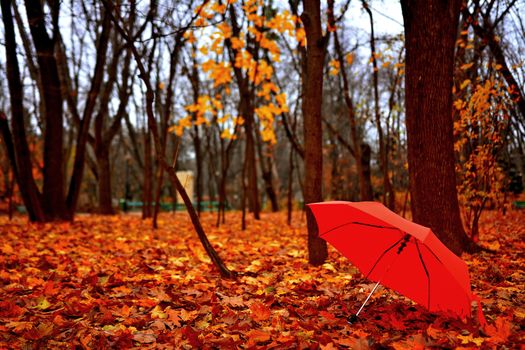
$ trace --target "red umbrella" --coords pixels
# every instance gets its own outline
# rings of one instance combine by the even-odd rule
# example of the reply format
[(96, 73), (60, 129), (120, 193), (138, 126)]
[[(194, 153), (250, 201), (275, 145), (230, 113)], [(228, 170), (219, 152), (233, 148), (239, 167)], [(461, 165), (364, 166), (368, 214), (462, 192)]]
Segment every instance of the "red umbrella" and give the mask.
[(405, 219), (390, 210), (380, 203), (374, 202), (355, 202), (333, 201), (329, 202), (307, 204), (314, 214), (319, 230), (319, 236), (331, 244), (353, 263), (369, 280), (377, 281), (376, 285), (355, 316), (356, 318), (372, 294), (380, 283), (393, 289), (432, 311), (449, 311), (463, 318), (471, 315), (471, 301), (478, 301), (478, 317), (481, 324), (485, 324), (478, 298), (471, 292), (468, 268), (465, 262), (449, 250), (435, 235), (430, 229)]

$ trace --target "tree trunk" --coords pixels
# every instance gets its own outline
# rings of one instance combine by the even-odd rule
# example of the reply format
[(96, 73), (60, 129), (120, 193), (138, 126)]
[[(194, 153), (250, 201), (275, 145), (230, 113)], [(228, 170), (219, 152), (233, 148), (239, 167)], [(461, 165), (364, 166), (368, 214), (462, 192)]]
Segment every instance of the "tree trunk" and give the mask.
[(144, 162), (143, 185), (143, 199), (142, 218), (144, 219), (152, 217), (152, 192), (153, 188), (152, 183), (153, 172), (152, 167), (153, 167), (152, 150), (151, 135), (148, 127), (146, 127), (144, 138)]
[[(273, 174), (272, 170), (273, 164), (273, 150), (271, 145), (267, 145), (268, 151), (265, 155), (263, 151), (264, 144), (262, 140), (259, 132), (256, 132), (257, 152), (259, 156), (260, 161), (259, 163), (261, 168), (262, 178), (264, 182), (265, 188), (266, 193), (270, 202), (272, 212), (278, 212), (279, 210), (278, 195), (275, 189), (273, 178)], [(255, 128), (258, 129), (259, 125)]]
[(257, 182), (257, 167), (255, 149), (254, 134), (254, 123), (253, 108), (249, 107), (249, 101), (245, 101), (246, 105), (244, 110), (245, 122), (244, 127), (245, 125), (246, 144), (245, 149), (246, 173), (245, 174), (247, 178), (247, 196), (249, 208), (256, 220), (260, 220), (260, 209), (259, 196)]
[(387, 155), (381, 122), (381, 117), (379, 101), (378, 77), (379, 73), (379, 69), (377, 64), (375, 44), (375, 39), (373, 19), (373, 15), (366, 2), (363, 0), (362, 3), (369, 16), (371, 31), (371, 38), (370, 42), (373, 73), (374, 111), (376, 128), (378, 133), (379, 155), (379, 161), (382, 173), (383, 173), (383, 190), (384, 194), (383, 203), (388, 206), (391, 210), (395, 210), (395, 197), (389, 175), (388, 170), (388, 162)]
[(103, 215), (114, 215), (114, 210), (112, 204), (111, 174), (110, 162), (109, 155), (109, 149), (104, 149), (99, 151), (97, 155), (98, 176), (99, 174), (98, 183), (99, 205), (99, 213)]
[(440, 1), (434, 0), (425, 2), (414, 0), (401, 0), (404, 21), (406, 44), (406, 117), (409, 175), (413, 220), (432, 229), (445, 245), (458, 255), (465, 251), (471, 250), (471, 242), (466, 235), (461, 221), (456, 186), (453, 140), (452, 95), (455, 42), (456, 41), (461, 0)]
[(32, 167), (29, 148), (26, 137), (24, 118), (22, 83), (20, 77), (20, 73), (16, 50), (16, 42), (13, 22), (11, 10), (11, 1), (7, 0), (1, 0), (2, 19), (4, 24), (5, 45), (6, 55), (6, 68), (7, 78), (10, 96), (11, 110), (11, 121), (12, 135), (9, 127), (6, 115), (0, 111), (0, 129), (15, 178), (17, 182), (24, 203), (31, 221), (45, 221), (45, 217), (41, 202), (41, 195), (36, 185), (32, 172)]
[(40, 76), (42, 83), (45, 87), (43, 97), (45, 104), (44, 156), (44, 178), (42, 202), (46, 220), (63, 220), (68, 219), (68, 213), (66, 209), (64, 192), (65, 188), (63, 168), (63, 132), (64, 128), (63, 117), (63, 103), (56, 59), (54, 53), (54, 47), (58, 32), (58, 1), (50, 6), (53, 19), (53, 35), (51, 39), (47, 31), (42, 3), (37, 0), (26, 0), (25, 4), (30, 30), (36, 50)]
[(201, 215), (202, 207), (203, 196), (202, 173), (202, 161), (201, 142), (199, 128), (198, 126), (194, 126), (194, 130), (193, 141), (195, 154), (196, 170), (195, 185), (197, 205), (197, 211), (199, 216)]
[[(305, 204), (322, 201), (323, 162), (322, 151), (322, 121), (321, 116), (324, 56), (326, 52), (326, 38), (322, 35), (320, 7), (320, 0), (304, 0), (303, 5), (304, 9), (301, 18), (305, 28), (307, 41), (306, 60), (303, 70), (303, 90), (302, 109), (304, 121), (305, 178), (304, 191), (304, 200)], [(307, 209), (306, 213), (308, 233), (308, 244), (309, 262), (313, 265), (322, 265), (327, 257), (327, 243), (319, 237), (317, 224), (311, 211)]]
[(289, 163), (289, 167), (287, 197), (287, 223), (290, 227), (292, 221), (293, 201), (293, 186), (294, 164), (293, 158), (294, 152), (294, 148), (290, 146)]
[(360, 147), (361, 151), (361, 177), (362, 175), (361, 184), (361, 201), (372, 201), (374, 198), (373, 193), (373, 189), (371, 179), (371, 168), (370, 164), (371, 160), (371, 148), (367, 143), (362, 143)]

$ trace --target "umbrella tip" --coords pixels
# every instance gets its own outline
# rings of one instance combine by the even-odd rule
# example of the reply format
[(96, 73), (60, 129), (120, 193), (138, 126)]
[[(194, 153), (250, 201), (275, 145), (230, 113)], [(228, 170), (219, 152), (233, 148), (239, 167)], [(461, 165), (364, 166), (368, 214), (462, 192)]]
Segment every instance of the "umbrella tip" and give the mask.
[(360, 320), (359, 319), (358, 316), (354, 314), (355, 315), (351, 315), (347, 317), (347, 322), (350, 326), (351, 325), (355, 323)]

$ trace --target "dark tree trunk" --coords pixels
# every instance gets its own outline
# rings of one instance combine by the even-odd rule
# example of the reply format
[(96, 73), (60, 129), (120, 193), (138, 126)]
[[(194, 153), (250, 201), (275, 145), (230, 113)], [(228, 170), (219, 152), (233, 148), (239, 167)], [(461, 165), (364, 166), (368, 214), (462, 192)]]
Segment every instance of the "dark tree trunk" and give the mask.
[(273, 164), (273, 151), (271, 145), (266, 145), (268, 148), (266, 155), (263, 151), (264, 144), (261, 138), (260, 133), (256, 132), (257, 150), (259, 157), (259, 163), (261, 168), (262, 178), (264, 182), (265, 188), (266, 193), (270, 202), (272, 212), (278, 212), (279, 210), (278, 194), (276, 192), (273, 180), (273, 174), (272, 170)]
[(289, 170), (288, 178), (287, 201), (287, 225), (291, 225), (292, 220), (293, 202), (293, 186), (294, 164), (293, 158), (294, 152), (294, 148), (290, 146), (289, 163)]
[(241, 115), (245, 116), (245, 133), (246, 139), (245, 152), (246, 170), (245, 175), (247, 178), (247, 193), (248, 205), (251, 212), (253, 212), (254, 218), (258, 220), (260, 219), (260, 209), (259, 196), (257, 182), (257, 165), (256, 161), (254, 133), (259, 131), (254, 131), (254, 120), (253, 109), (249, 101), (249, 97), (245, 97), (245, 106)]
[[(305, 204), (323, 201), (322, 190), (322, 169), (323, 165), (322, 148), (322, 121), (321, 116), (324, 56), (326, 52), (326, 39), (323, 35), (321, 25), (320, 0), (304, 0), (303, 5), (304, 9), (301, 18), (305, 28), (307, 41), (306, 60), (303, 73), (303, 88), (302, 109), (304, 121), (305, 180), (304, 189), (304, 200)], [(307, 209), (306, 213), (308, 233), (308, 244), (309, 262), (313, 265), (322, 265), (327, 257), (327, 243), (319, 237), (315, 219), (311, 211)]]
[(99, 175), (98, 182), (99, 204), (99, 213), (105, 215), (110, 215), (114, 214), (114, 210), (112, 204), (111, 174), (111, 171), (109, 155), (109, 147), (100, 151), (97, 155), (98, 175)]
[(152, 194), (153, 188), (152, 184), (153, 170), (152, 147), (151, 138), (151, 134), (148, 127), (146, 127), (144, 138), (144, 161), (143, 184), (143, 199), (142, 218), (144, 219), (152, 217)]
[(203, 194), (202, 175), (202, 160), (201, 143), (199, 127), (194, 125), (194, 131), (193, 140), (195, 153), (196, 169), (195, 185), (197, 205), (197, 211), (199, 216), (201, 215), (202, 207)]
[(361, 201), (371, 201), (374, 199), (371, 178), (371, 168), (370, 164), (371, 160), (371, 148), (367, 143), (362, 143), (360, 147), (361, 151), (361, 169), (362, 173), (361, 186)]
[(429, 1), (401, 0), (404, 21), (406, 44), (406, 115), (409, 173), (412, 212), (414, 221), (431, 228), (446, 246), (458, 255), (472, 247), (471, 242), (466, 235), (461, 221), (456, 186), (453, 140), (452, 93), (455, 43), (457, 36), (461, 0), (440, 1), (436, 0)]
[(20, 77), (20, 72), (16, 52), (16, 42), (13, 22), (11, 10), (11, 1), (7, 0), (1, 0), (2, 17), (4, 25), (7, 77), (10, 96), (11, 110), (11, 120), (12, 136), (8, 123), (6, 115), (0, 111), (0, 129), (14, 175), (19, 187), (21, 195), (31, 221), (45, 221), (45, 217), (41, 202), (41, 195), (33, 178), (29, 147), (27, 142), (25, 129), (23, 103), (22, 83)]
[(46, 220), (64, 220), (69, 218), (66, 208), (64, 192), (65, 188), (63, 168), (63, 112), (61, 88), (58, 72), (57, 62), (54, 53), (54, 47), (58, 34), (58, 18), (59, 2), (54, 2), (51, 6), (53, 29), (53, 35), (51, 39), (47, 31), (43, 6), (39, 0), (26, 0), (25, 4), (30, 30), (36, 50), (40, 76), (42, 83), (45, 87), (43, 96), (41, 96), (45, 102), (44, 156), (44, 167), (43, 172), (44, 178), (42, 202)]

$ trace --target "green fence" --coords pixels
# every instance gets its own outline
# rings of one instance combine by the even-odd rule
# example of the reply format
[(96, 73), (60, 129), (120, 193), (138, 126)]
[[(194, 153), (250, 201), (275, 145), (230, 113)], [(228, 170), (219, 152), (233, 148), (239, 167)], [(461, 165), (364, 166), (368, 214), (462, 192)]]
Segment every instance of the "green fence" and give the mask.
[(525, 209), (525, 201), (515, 201), (513, 204), (516, 209)]

